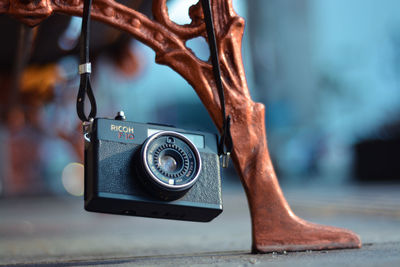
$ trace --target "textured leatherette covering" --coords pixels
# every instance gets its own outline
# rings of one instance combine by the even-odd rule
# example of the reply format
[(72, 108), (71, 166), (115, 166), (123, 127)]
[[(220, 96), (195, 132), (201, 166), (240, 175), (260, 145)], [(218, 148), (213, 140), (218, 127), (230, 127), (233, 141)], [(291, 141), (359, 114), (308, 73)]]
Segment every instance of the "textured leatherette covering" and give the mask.
[[(139, 147), (139, 145), (99, 140), (99, 151), (101, 151), (99, 158), (99, 164), (98, 191), (103, 192), (119, 194), (132, 195), (146, 197), (153, 200), (157, 200), (145, 191), (140, 183), (135, 172), (134, 165), (139, 163), (134, 162), (135, 158), (134, 155)], [(218, 164), (218, 158), (216, 154), (204, 153), (200, 152), (202, 163), (202, 168), (198, 180), (192, 188), (180, 199), (172, 202), (186, 201), (221, 205), (221, 190), (219, 168), (215, 168)]]

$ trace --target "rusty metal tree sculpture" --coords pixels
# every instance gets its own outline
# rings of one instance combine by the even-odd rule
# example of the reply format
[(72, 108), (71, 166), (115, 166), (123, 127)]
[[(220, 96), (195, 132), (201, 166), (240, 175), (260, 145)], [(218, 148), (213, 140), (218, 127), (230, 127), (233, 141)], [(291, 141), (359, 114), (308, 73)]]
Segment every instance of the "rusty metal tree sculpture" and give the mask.
[[(252, 224), (252, 252), (257, 253), (276, 251), (293, 251), (350, 248), (357, 248), (362, 245), (358, 236), (348, 230), (309, 223), (299, 218), (292, 212), (281, 191), (268, 151), (265, 127), (265, 108), (263, 104), (253, 102), (249, 92), (242, 61), (241, 44), (245, 21), (234, 12), (231, 0), (211, 0), (226, 101), (227, 114), (233, 116), (231, 129), (234, 146), (232, 153), (233, 161), (246, 193), (251, 214)], [(178, 25), (170, 20), (165, 0), (153, 0), (153, 20), (138, 12), (111, 0), (93, 0), (92, 18), (127, 32), (154, 50), (156, 54), (156, 62), (171, 67), (191, 84), (220, 131), (222, 122), (219, 99), (212, 72), (212, 65), (199, 59), (195, 55), (186, 45), (186, 41), (198, 37), (207, 37), (200, 2), (188, 9), (191, 23), (186, 25)], [(54, 12), (77, 16), (82, 16), (83, 0), (0, 0), (0, 14), (5, 13), (28, 25), (35, 26)]]

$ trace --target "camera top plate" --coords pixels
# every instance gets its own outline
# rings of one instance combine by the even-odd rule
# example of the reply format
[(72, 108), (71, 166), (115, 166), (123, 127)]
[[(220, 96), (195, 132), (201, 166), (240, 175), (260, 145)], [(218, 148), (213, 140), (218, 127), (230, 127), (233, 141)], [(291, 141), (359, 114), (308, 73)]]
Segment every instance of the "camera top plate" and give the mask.
[(200, 152), (213, 153), (217, 153), (217, 144), (218, 136), (212, 133), (196, 131), (181, 129), (169, 126), (133, 122), (109, 119), (105, 118), (98, 118), (94, 120), (91, 134), (95, 136), (95, 139), (111, 141), (124, 143), (141, 144), (150, 136), (161, 131), (171, 131), (180, 133), (189, 139), (196, 147)]

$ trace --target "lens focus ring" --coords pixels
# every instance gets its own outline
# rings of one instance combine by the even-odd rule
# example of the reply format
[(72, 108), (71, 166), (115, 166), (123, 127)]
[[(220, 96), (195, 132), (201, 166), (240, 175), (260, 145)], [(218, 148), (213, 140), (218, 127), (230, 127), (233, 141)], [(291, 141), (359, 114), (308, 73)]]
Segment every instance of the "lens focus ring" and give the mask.
[[(201, 162), (200, 153), (192, 142), (183, 135), (176, 132), (168, 131), (162, 131), (150, 136), (144, 143), (141, 150), (141, 160), (143, 173), (142, 177), (161, 190), (172, 192), (182, 192), (187, 190), (193, 186), (199, 176), (201, 168)], [(149, 183), (144, 181), (145, 185)], [(155, 188), (149, 188), (153, 191)]]

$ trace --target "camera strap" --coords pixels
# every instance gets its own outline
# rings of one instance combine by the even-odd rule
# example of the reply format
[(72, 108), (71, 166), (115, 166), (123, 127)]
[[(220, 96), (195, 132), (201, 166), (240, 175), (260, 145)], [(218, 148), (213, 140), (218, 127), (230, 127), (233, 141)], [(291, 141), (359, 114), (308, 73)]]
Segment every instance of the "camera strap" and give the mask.
[(213, 68), (213, 73), (219, 96), (222, 114), (223, 121), (222, 130), (222, 134), (219, 141), (218, 148), (218, 153), (222, 160), (222, 167), (227, 168), (228, 166), (231, 150), (232, 152), (233, 143), (230, 130), (231, 117), (226, 115), (225, 104), (224, 90), (221, 77), (221, 73), (218, 52), (215, 34), (214, 30), (214, 26), (210, 2), (209, 0), (201, 0), (205, 23), (207, 32), (208, 40), (210, 51), (211, 60)]
[[(80, 63), (79, 67), (80, 83), (77, 99), (77, 113), (79, 118), (86, 124), (96, 117), (97, 110), (96, 101), (92, 89), (90, 80), (91, 68), (91, 64), (89, 60), (90, 15), (91, 10), (92, 0), (84, 0), (84, 5), (82, 19), (80, 54)], [(230, 128), (231, 117), (226, 115), (225, 104), (224, 90), (221, 77), (221, 73), (218, 53), (211, 8), (209, 0), (201, 0), (203, 10), (207, 33), (214, 78), (218, 91), (222, 115), (223, 120), (222, 131), (218, 145), (218, 153), (222, 160), (222, 167), (226, 168), (228, 166), (230, 155), (233, 145)], [(90, 101), (91, 109), (89, 115), (86, 117), (84, 105), (86, 96), (87, 95)]]
[[(89, 49), (90, 27), (90, 14), (91, 10), (92, 0), (84, 0), (83, 10), (82, 21), (80, 52), (80, 63), (79, 68), (80, 80), (80, 84), (78, 93), (77, 98), (77, 112), (78, 116), (84, 123), (88, 122), (96, 117), (97, 110), (96, 101), (92, 89), (90, 80), (91, 68), (91, 64), (89, 60)], [(90, 102), (91, 108), (90, 112), (88, 116), (86, 116), (85, 111), (85, 100), (87, 94)]]

